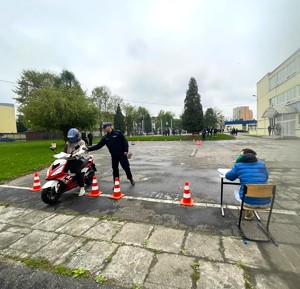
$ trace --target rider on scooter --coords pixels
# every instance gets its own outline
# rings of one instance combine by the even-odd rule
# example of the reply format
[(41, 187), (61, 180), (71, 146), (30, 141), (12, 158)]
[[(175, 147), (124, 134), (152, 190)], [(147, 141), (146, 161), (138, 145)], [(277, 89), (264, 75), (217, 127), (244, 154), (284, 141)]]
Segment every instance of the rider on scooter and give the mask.
[(70, 170), (71, 172), (76, 174), (76, 178), (79, 186), (80, 188), (79, 196), (83, 196), (85, 194), (84, 181), (82, 176), (81, 171), (83, 167), (82, 155), (85, 151), (85, 143), (80, 137), (79, 131), (75, 128), (71, 128), (68, 132), (67, 136), (68, 140), (65, 145), (63, 152), (70, 154), (71, 154), (72, 159), (69, 159), (65, 169), (66, 171)]

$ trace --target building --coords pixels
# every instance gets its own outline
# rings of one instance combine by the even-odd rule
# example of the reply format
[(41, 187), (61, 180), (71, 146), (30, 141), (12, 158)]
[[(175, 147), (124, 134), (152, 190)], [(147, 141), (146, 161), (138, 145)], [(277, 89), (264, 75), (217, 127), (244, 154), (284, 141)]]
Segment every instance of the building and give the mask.
[(225, 121), (224, 124), (224, 130), (228, 132), (231, 132), (233, 128), (238, 130), (240, 132), (247, 132), (251, 133), (256, 132), (257, 122), (256, 120), (237, 120), (233, 121)]
[(0, 103), (0, 132), (1, 134), (10, 133), (16, 133), (17, 131), (16, 122), (15, 109), (14, 104), (6, 103)]
[(233, 120), (253, 120), (253, 111), (249, 109), (249, 106), (240, 106), (242, 107), (237, 107), (233, 109)]
[(270, 134), (273, 134), (281, 136), (293, 136), (300, 137), (300, 48), (297, 51), (271, 72), (264, 76), (257, 84), (257, 121), (258, 119), (256, 135), (268, 135), (270, 129)]

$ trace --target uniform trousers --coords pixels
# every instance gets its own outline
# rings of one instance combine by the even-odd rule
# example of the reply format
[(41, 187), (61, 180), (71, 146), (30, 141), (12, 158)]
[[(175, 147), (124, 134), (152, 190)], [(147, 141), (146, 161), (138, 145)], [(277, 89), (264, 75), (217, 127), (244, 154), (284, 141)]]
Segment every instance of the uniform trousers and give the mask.
[(112, 155), (112, 165), (114, 181), (117, 176), (119, 179), (119, 164), (120, 162), (121, 166), (125, 172), (127, 177), (127, 179), (132, 180), (132, 176), (128, 159), (126, 155)]

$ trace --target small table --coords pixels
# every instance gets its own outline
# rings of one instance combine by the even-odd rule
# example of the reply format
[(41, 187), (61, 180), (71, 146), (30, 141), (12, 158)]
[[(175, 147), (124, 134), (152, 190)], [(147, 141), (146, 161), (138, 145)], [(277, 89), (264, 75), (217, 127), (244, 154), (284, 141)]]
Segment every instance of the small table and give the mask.
[(224, 184), (233, 185), (240, 185), (240, 183), (228, 181), (224, 181), (225, 176), (228, 171), (230, 171), (230, 169), (218, 168), (219, 175), (221, 179), (221, 199), (220, 203), (222, 215), (223, 217), (225, 216), (224, 212), (223, 203), (223, 186)]

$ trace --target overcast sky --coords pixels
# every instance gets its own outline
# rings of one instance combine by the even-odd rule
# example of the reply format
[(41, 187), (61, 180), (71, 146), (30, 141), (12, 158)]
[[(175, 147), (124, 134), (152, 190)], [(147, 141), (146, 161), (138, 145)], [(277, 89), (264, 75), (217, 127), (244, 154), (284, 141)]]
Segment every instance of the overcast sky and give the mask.
[(12, 88), (23, 70), (33, 69), (40, 71), (48, 71), (58, 74), (64, 69), (71, 70), (89, 94), (95, 87), (104, 85), (110, 88), (112, 94), (122, 97), (125, 102), (133, 105), (147, 107), (154, 117), (161, 110), (174, 112), (178, 117), (183, 111), (184, 101), (190, 78), (196, 79), (204, 110), (209, 107), (218, 107), (226, 117), (232, 117), (233, 108), (239, 106), (250, 106), (256, 117), (256, 100), (252, 95), (256, 95), (256, 84), (263, 76), (272, 71), (300, 47), (300, 0), (129, 0), (0, 0), (0, 68), (0, 102), (14, 103)]

